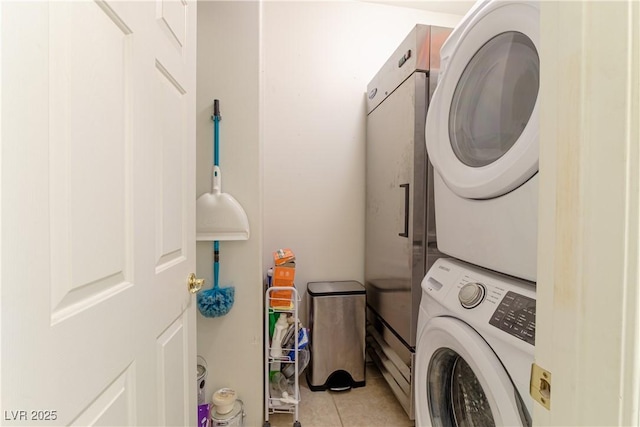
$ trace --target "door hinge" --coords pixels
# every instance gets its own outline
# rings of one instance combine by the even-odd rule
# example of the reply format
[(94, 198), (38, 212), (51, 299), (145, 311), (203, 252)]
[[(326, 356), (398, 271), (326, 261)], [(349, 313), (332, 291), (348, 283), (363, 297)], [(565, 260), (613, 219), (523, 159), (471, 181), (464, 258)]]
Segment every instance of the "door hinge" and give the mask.
[(548, 410), (550, 410), (551, 398), (551, 373), (544, 369), (533, 363), (531, 368), (530, 387), (530, 394), (532, 398), (543, 406)]

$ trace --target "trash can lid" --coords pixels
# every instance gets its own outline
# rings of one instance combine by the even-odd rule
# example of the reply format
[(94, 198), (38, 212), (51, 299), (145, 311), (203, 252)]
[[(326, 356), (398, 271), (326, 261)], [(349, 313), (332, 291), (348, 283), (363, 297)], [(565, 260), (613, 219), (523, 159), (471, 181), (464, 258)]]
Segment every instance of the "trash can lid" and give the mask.
[(342, 295), (365, 294), (366, 292), (364, 286), (360, 283), (356, 281), (329, 281), (325, 282), (309, 282), (307, 285), (307, 292), (312, 296), (335, 296)]

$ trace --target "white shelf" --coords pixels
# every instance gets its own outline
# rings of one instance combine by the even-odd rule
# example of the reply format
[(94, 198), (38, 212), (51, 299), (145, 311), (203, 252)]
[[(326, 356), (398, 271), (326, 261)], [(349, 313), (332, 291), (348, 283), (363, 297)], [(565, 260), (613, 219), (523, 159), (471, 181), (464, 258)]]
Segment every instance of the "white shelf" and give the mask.
[[(300, 300), (297, 290), (293, 287), (285, 290), (291, 290), (291, 299), (271, 298), (272, 291), (283, 291), (281, 287), (275, 288), (271, 287), (266, 290), (265, 295), (265, 372), (264, 380), (265, 406), (265, 426), (270, 426), (269, 416), (278, 413), (293, 414), (293, 427), (300, 427), (298, 412), (300, 400), (300, 392), (298, 376), (298, 364), (300, 359), (298, 345), (300, 324), (298, 316), (298, 308)], [(269, 333), (269, 317), (271, 313), (285, 313), (293, 317), (294, 339), (293, 347), (277, 348), (283, 352), (283, 356), (271, 356), (272, 350)], [(294, 365), (293, 382), (287, 384), (287, 401), (283, 402), (283, 398), (270, 380), (270, 368), (274, 363)], [(272, 301), (276, 301), (283, 305), (287, 307), (271, 307)], [(293, 351), (294, 357), (288, 355)], [(282, 304), (283, 300), (288, 304)]]

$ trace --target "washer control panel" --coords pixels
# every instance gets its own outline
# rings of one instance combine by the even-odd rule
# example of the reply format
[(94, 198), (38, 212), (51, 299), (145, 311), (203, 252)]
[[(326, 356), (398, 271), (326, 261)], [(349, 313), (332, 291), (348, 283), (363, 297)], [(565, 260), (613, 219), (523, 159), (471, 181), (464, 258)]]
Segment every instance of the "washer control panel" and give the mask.
[(536, 303), (535, 299), (521, 295), (512, 291), (508, 291), (504, 296), (497, 308), (494, 312), (489, 322), (492, 325), (532, 345), (535, 343), (535, 321)]

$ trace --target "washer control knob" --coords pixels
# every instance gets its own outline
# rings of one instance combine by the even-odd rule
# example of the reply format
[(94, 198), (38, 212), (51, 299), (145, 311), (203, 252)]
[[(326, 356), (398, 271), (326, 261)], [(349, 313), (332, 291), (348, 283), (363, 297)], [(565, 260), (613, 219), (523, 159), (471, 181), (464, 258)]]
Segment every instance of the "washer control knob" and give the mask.
[(479, 305), (483, 300), (485, 296), (486, 291), (484, 285), (480, 283), (468, 283), (461, 288), (458, 295), (459, 300), (461, 304), (464, 308), (470, 309), (475, 307)]

